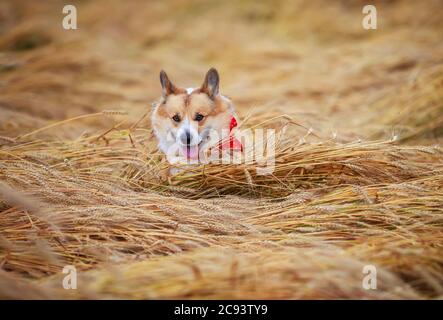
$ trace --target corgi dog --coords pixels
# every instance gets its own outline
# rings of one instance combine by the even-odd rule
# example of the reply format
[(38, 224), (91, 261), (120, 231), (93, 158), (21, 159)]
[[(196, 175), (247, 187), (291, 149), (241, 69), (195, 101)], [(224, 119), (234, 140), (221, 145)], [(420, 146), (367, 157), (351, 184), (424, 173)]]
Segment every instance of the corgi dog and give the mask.
[[(219, 92), (220, 77), (216, 69), (211, 68), (207, 73), (201, 86), (197, 88), (190, 88), (184, 89), (173, 84), (164, 70), (160, 72), (160, 81), (162, 89), (162, 95), (158, 101), (154, 103), (151, 118), (152, 129), (158, 141), (159, 149), (164, 153), (171, 164), (180, 163), (192, 164), (201, 163), (206, 151), (217, 146), (222, 149), (241, 150), (241, 143), (230, 134), (237, 124), (234, 106), (231, 100)], [(228, 141), (222, 141), (221, 137), (225, 136), (228, 132)]]

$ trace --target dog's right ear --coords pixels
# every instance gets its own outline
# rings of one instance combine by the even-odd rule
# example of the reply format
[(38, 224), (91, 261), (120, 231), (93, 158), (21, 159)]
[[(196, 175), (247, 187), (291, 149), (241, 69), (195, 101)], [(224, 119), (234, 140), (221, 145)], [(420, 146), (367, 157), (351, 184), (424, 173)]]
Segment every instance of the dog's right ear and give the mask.
[(175, 93), (177, 89), (172, 83), (169, 79), (165, 71), (161, 70), (160, 75), (160, 80), (162, 88), (162, 94), (165, 98), (169, 95)]
[(211, 68), (207, 73), (203, 84), (201, 88), (202, 91), (205, 92), (212, 100), (219, 92), (219, 81), (220, 83), (218, 71), (214, 68)]

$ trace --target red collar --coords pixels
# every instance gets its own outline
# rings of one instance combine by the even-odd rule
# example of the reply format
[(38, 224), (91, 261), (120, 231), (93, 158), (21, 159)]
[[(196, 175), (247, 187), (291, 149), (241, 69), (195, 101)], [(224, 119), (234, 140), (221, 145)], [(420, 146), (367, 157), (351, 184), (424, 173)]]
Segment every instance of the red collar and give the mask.
[(232, 132), (233, 128), (237, 127), (237, 122), (234, 116), (231, 116), (230, 124), (229, 127), (230, 133), (229, 140), (225, 141), (222, 143), (220, 143), (219, 148), (222, 149), (238, 150), (243, 151), (243, 147), (240, 141), (232, 135)]
[(229, 129), (230, 127), (230, 132), (231, 132), (233, 128), (237, 127), (237, 122), (235, 118), (236, 117), (231, 116), (230, 124)]

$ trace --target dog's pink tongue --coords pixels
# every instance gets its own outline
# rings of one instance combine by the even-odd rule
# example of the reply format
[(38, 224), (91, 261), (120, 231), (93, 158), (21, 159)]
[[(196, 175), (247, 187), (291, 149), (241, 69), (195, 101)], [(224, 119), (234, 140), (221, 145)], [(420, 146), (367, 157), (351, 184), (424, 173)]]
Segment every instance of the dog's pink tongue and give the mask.
[(184, 147), (183, 148), (184, 153), (188, 159), (198, 159), (198, 146), (186, 146)]

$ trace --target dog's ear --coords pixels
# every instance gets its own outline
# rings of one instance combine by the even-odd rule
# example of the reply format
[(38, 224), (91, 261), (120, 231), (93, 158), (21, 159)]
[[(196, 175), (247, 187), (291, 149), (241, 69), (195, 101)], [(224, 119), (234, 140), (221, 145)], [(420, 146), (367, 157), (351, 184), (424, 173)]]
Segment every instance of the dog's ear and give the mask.
[(163, 97), (167, 97), (168, 95), (173, 94), (177, 91), (177, 89), (174, 84), (170, 81), (165, 71), (161, 70), (160, 75), (160, 80), (162, 88), (162, 91)]
[(212, 100), (219, 92), (219, 75), (216, 69), (215, 68), (211, 68), (207, 73), (203, 84), (200, 91), (205, 92)]

